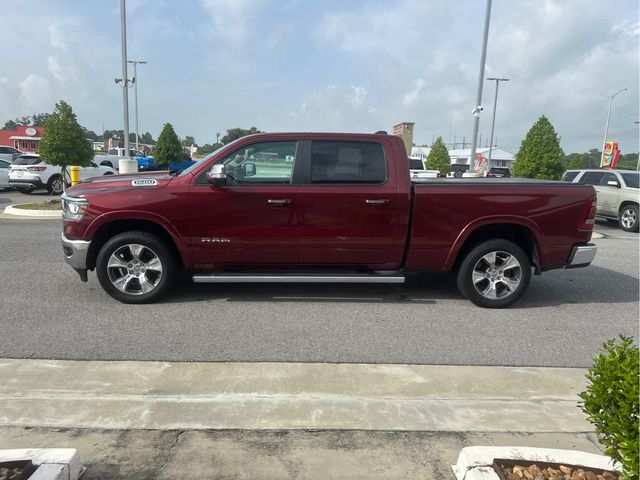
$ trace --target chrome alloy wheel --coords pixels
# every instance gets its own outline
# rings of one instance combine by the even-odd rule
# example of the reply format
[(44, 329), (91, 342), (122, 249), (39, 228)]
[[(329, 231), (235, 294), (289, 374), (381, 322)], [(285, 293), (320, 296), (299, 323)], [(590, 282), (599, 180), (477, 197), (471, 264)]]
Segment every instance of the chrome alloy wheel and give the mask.
[(625, 229), (632, 229), (635, 225), (638, 220), (636, 212), (631, 208), (625, 208), (622, 213), (620, 220), (620, 222)]
[(63, 183), (61, 178), (60, 177), (56, 177), (51, 183), (51, 188), (52, 194), (57, 195), (61, 194), (63, 191)]
[(126, 244), (116, 249), (109, 258), (107, 266), (107, 271), (109, 279), (113, 285), (120, 291), (129, 295), (140, 295), (148, 293), (155, 289), (158, 285), (162, 277), (163, 271), (162, 264), (157, 254), (148, 247), (138, 244)]
[(519, 286), (522, 280), (522, 268), (515, 256), (503, 251), (495, 251), (486, 254), (477, 261), (473, 269), (473, 283), (476, 291), (486, 298), (491, 299), (499, 299), (507, 297), (514, 293)]

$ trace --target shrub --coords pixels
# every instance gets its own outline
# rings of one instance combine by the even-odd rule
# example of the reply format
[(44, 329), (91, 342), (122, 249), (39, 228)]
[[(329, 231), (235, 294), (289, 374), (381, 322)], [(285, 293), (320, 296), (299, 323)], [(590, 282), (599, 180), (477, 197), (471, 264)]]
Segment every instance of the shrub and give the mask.
[(619, 345), (610, 339), (601, 346), (604, 352), (597, 355), (586, 376), (590, 383), (585, 391), (579, 395), (581, 399), (580, 406), (587, 415), (590, 422), (594, 424), (598, 439), (605, 448), (605, 453), (620, 463), (624, 477), (628, 480), (639, 480), (639, 401), (640, 391), (639, 384), (640, 378), (639, 351), (637, 347), (632, 346), (632, 339), (621, 335)]

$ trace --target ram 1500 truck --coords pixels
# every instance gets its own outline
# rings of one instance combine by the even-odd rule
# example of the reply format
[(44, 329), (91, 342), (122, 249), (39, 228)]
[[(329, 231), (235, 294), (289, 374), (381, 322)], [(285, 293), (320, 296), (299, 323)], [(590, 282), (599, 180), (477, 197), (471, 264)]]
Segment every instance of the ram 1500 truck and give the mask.
[(402, 283), (409, 272), (456, 272), (458, 288), (465, 297), (481, 307), (506, 307), (524, 295), (533, 273), (549, 270), (590, 265), (598, 248), (590, 242), (596, 210), (596, 194), (592, 186), (544, 181), (474, 178), (433, 180), (412, 185), (406, 152), (401, 137), (379, 134), (280, 133), (249, 135), (229, 144), (180, 173), (155, 172), (90, 179), (68, 189), (63, 197), (63, 232), (61, 237), (64, 257), (86, 282), (88, 270), (95, 270), (100, 283), (108, 294), (124, 303), (145, 303), (163, 298), (182, 270), (188, 272), (194, 282), (337, 282)]

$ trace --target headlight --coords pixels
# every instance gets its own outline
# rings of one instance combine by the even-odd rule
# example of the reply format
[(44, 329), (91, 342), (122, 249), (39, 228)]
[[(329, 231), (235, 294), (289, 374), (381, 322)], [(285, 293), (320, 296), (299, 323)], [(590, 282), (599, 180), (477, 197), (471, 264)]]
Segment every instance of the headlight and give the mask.
[(70, 197), (65, 194), (64, 193), (61, 197), (63, 217), (64, 220), (75, 221), (79, 221), (84, 215), (90, 203), (86, 199), (80, 198)]

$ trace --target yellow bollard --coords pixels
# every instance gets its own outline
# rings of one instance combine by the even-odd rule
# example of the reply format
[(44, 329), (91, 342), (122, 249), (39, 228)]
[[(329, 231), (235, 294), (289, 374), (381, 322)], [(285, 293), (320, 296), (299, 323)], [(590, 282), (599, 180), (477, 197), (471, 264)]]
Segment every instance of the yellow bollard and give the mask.
[(71, 186), (73, 186), (80, 182), (80, 167), (76, 166), (71, 166), (70, 168)]

